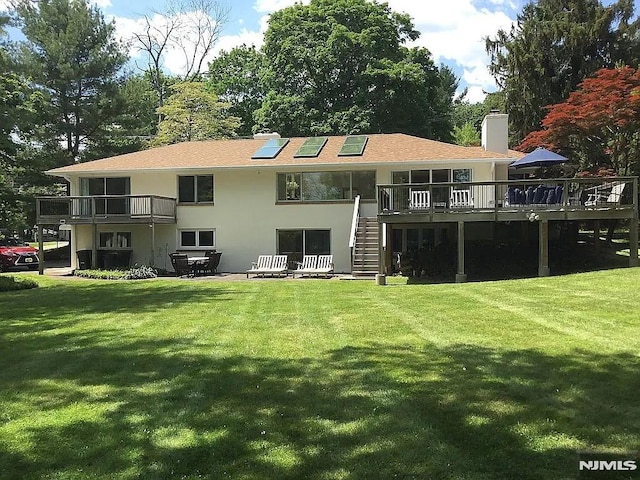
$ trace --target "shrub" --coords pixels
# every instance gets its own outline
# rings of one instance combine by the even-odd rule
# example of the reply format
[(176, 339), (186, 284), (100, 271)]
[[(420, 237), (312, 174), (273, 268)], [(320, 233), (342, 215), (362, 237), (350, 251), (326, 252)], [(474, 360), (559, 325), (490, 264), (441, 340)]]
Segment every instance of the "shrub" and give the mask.
[(153, 268), (148, 266), (138, 266), (140, 267), (135, 267), (125, 272), (125, 275), (121, 278), (128, 280), (147, 279), (152, 278), (156, 278), (158, 275), (157, 271)]
[(96, 279), (113, 280), (122, 279), (126, 273), (126, 271), (118, 270), (74, 270), (74, 276), (85, 278)]
[(128, 270), (75, 270), (74, 275), (79, 277), (86, 278), (108, 280), (133, 280), (155, 278), (158, 276), (157, 271), (151, 267), (147, 266), (137, 266)]
[(19, 278), (12, 276), (0, 276), (0, 292), (7, 291), (12, 291), (28, 289), (35, 288), (39, 286), (34, 280), (26, 278)]

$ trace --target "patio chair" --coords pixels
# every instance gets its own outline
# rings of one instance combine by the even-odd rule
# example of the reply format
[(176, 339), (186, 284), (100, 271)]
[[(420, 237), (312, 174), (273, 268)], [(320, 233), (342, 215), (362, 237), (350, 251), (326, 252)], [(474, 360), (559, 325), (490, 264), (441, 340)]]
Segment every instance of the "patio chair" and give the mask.
[(297, 268), (291, 272), (294, 278), (296, 274), (302, 275), (305, 274), (309, 274), (313, 273), (316, 268), (318, 257), (317, 255), (304, 255), (302, 262), (296, 262)]
[(452, 189), (450, 199), (450, 206), (453, 208), (462, 208), (466, 207), (469, 208), (473, 208), (474, 204), (470, 189)]
[(255, 275), (259, 275), (263, 274), (268, 273), (268, 271), (271, 267), (273, 256), (271, 255), (259, 255), (257, 261), (252, 263), (251, 269), (247, 270), (246, 273), (248, 279), (250, 273), (254, 273)]
[[(587, 200), (585, 202), (585, 206), (596, 206), (602, 204), (620, 204), (626, 183), (624, 182), (615, 182), (615, 183), (595, 189), (593, 193), (589, 193)], [(601, 190), (605, 190), (604, 194)], [(610, 190), (607, 189), (608, 186)]]
[(265, 272), (271, 275), (288, 275), (288, 255), (274, 255), (270, 268)]
[(194, 276), (194, 271), (193, 266), (189, 265), (188, 260), (187, 254), (175, 253), (169, 254), (171, 261), (172, 266), (175, 272), (176, 276), (180, 277), (185, 276)]
[(423, 190), (412, 190), (410, 195), (409, 204), (409, 209), (413, 210), (426, 209), (430, 208), (430, 192)]
[(319, 255), (318, 257), (317, 264), (315, 270), (311, 273), (318, 275), (322, 274), (326, 276), (332, 275), (334, 270), (333, 255)]
[(206, 251), (205, 256), (209, 258), (206, 263), (197, 265), (197, 269), (198, 273), (209, 274), (215, 274), (218, 266), (219, 266), (220, 260), (222, 253), (214, 251)]

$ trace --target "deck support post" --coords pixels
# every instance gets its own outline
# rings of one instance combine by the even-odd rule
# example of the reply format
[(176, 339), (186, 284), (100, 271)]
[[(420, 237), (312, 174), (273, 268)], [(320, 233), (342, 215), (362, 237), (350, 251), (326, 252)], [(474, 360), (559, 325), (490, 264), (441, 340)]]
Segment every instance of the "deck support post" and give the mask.
[(384, 229), (385, 233), (385, 274), (388, 276), (393, 274), (393, 259), (392, 236), (392, 224), (386, 224)]
[(549, 245), (548, 224), (548, 220), (541, 220), (539, 223), (539, 257), (538, 276), (541, 277), (550, 276), (549, 259)]
[(156, 241), (155, 236), (156, 238), (155, 231), (155, 223), (152, 218), (152, 221), (150, 225), (151, 233), (151, 258), (150, 265), (155, 268), (155, 256), (156, 244), (155, 246)]
[(97, 225), (96, 223), (92, 223), (92, 246), (91, 269), (97, 269), (98, 264), (97, 251), (98, 253), (97, 244), (98, 240)]
[(638, 257), (638, 218), (633, 218), (630, 220), (629, 237), (630, 252), (629, 265), (631, 267), (636, 267), (640, 265)]
[(467, 281), (467, 276), (465, 273), (465, 226), (464, 222), (459, 221), (457, 224), (457, 273), (455, 279), (456, 283), (463, 283)]
[(37, 232), (38, 238), (38, 244), (39, 266), (39, 275), (44, 275), (44, 263), (45, 261), (44, 256), (44, 251), (43, 226), (39, 223)]
[(384, 242), (383, 240), (384, 230), (383, 224), (379, 219), (378, 222), (378, 272), (375, 277), (376, 285), (386, 285), (386, 276), (384, 272), (384, 250), (383, 246)]

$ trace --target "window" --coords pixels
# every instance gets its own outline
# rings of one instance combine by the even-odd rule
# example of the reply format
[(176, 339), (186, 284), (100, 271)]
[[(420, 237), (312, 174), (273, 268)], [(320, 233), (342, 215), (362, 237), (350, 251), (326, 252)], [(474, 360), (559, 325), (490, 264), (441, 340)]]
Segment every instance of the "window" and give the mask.
[(472, 174), (471, 176), (472, 170), (470, 169), (454, 169), (453, 172), (453, 182), (471, 182), (472, 180)]
[(303, 184), (302, 197), (303, 201), (324, 201), (350, 199), (350, 176), (349, 172), (315, 172), (313, 173), (302, 173)]
[(302, 182), (300, 173), (289, 173), (285, 174), (278, 174), (278, 201), (283, 201), (300, 200), (301, 184)]
[(355, 136), (348, 136), (345, 140), (337, 156), (360, 156), (363, 154), (368, 138), (367, 136), (363, 135), (359, 135)]
[(330, 240), (330, 230), (326, 229), (314, 230), (308, 229), (293, 229), (291, 230), (277, 230), (277, 250), (279, 255), (288, 255), (289, 262), (301, 261), (304, 255), (322, 255), (331, 253)]
[(396, 171), (392, 172), (392, 184), (418, 183), (435, 183), (458, 182), (472, 182), (472, 169), (435, 169), (433, 170), (424, 170)]
[(178, 195), (179, 203), (212, 203), (214, 198), (214, 184), (213, 175), (201, 175), (197, 176), (178, 176)]
[(84, 177), (80, 179), (80, 188), (82, 197), (83, 196), (123, 195), (130, 195), (130, 177)]
[(131, 232), (99, 232), (99, 248), (122, 249), (128, 249), (132, 248), (131, 237)]
[(327, 137), (314, 137), (306, 139), (302, 146), (300, 147), (294, 155), (294, 158), (307, 157), (317, 157), (329, 138)]
[(352, 174), (352, 198), (355, 198), (355, 196), (360, 195), (362, 199), (376, 199), (376, 176), (375, 171), (354, 171)]
[[(122, 196), (130, 194), (130, 177), (82, 177), (80, 180), (80, 192), (81, 196)], [(110, 198), (106, 199), (94, 199), (96, 214), (104, 214), (117, 215), (129, 213), (129, 206), (127, 200), (123, 198)], [(89, 216), (89, 210), (82, 213)], [(90, 204), (84, 204), (86, 209)]]
[(181, 230), (179, 233), (179, 248), (211, 248), (215, 247), (215, 230)]
[(277, 178), (277, 201), (284, 201), (313, 202), (350, 200), (359, 194), (363, 200), (376, 200), (376, 171), (335, 171), (329, 172), (278, 173)]
[(289, 142), (289, 138), (273, 138), (268, 140), (267, 140), (265, 144), (256, 152), (252, 155), (251, 159), (272, 159), (276, 157), (280, 152)]

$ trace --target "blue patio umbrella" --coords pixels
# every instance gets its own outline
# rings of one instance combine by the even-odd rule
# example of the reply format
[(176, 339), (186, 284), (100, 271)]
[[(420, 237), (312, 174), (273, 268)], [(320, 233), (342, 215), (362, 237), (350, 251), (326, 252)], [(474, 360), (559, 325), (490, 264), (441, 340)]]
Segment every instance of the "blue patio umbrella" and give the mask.
[(533, 167), (546, 167), (566, 162), (568, 159), (563, 156), (541, 147), (537, 147), (539, 148), (510, 164), (510, 167), (518, 168)]

